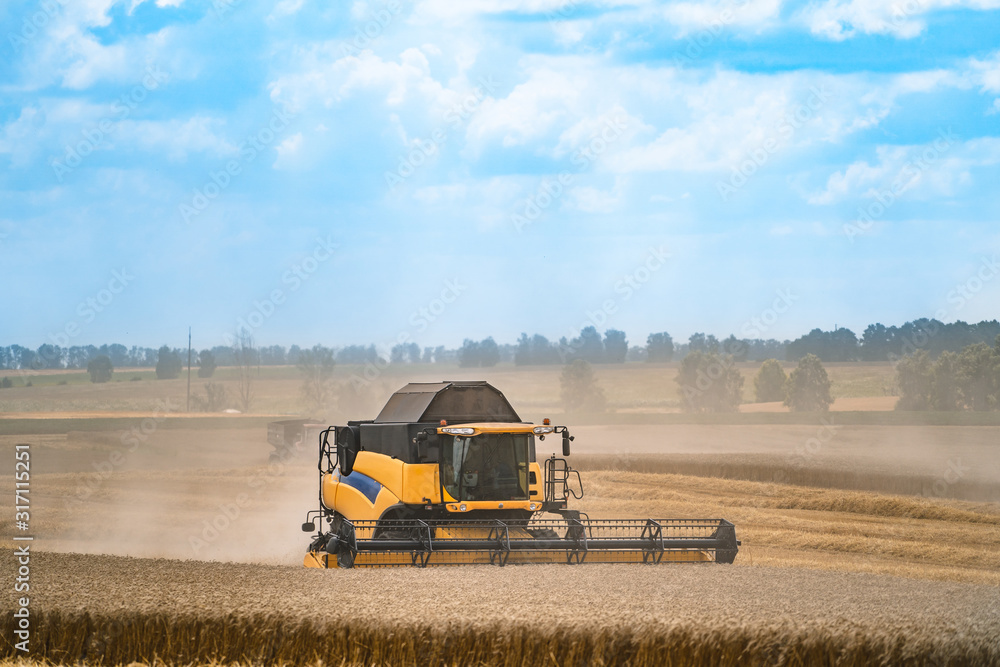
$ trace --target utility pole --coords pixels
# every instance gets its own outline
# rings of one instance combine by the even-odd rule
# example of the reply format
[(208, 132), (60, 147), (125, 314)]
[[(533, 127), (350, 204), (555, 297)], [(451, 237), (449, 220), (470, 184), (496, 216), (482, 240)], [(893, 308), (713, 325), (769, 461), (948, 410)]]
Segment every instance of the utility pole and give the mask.
[(191, 377), (191, 363), (192, 359), (191, 346), (191, 328), (189, 325), (189, 336), (188, 359), (187, 388), (187, 402), (186, 411), (190, 413), (190, 399)]

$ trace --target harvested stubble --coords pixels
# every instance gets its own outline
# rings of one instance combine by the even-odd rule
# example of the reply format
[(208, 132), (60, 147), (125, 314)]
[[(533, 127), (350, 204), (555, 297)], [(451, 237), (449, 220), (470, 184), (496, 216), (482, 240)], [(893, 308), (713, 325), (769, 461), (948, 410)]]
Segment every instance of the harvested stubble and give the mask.
[[(41, 553), (32, 556), (32, 657), (37, 660), (115, 664), (130, 662), (300, 664), (625, 665), (738, 664), (832, 665), (889, 664), (996, 664), (1000, 659), (1000, 596), (996, 587), (920, 581), (868, 575), (773, 568), (701, 566), (524, 566), (326, 572), (284, 567)], [(11, 553), (4, 550), (0, 567), (14, 567)], [(4, 634), (11, 637), (11, 612), (3, 616)], [(11, 647), (5, 645), (1, 657), (12, 657)]]
[(822, 465), (803, 465), (796, 458), (790, 462), (788, 456), (735, 454), (693, 455), (674, 454), (666, 455), (646, 454), (602, 455), (586, 454), (573, 458), (573, 466), (582, 471), (616, 471), (684, 475), (762, 482), (771, 482), (830, 489), (866, 491), (903, 495), (914, 495), (934, 498), (945, 495), (939, 489), (946, 491), (948, 498), (976, 501), (995, 502), (1000, 501), (1000, 482), (979, 480), (955, 480), (943, 485), (943, 475), (919, 474), (903, 470), (872, 470), (870, 465), (860, 465), (849, 460), (835, 461), (824, 461)]

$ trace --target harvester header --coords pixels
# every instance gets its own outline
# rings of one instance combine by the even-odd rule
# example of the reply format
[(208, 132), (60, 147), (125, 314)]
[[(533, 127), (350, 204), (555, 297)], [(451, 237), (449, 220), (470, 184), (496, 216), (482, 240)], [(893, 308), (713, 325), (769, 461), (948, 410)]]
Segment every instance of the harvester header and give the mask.
[[(566, 426), (523, 422), (500, 391), (485, 382), (410, 383), (395, 393), (375, 419), (326, 428), (319, 436), (319, 509), (310, 511), (302, 530), (316, 532), (304, 561), (308, 567), (339, 567), (527, 562), (616, 562), (713, 561), (731, 564), (739, 548), (733, 525), (723, 519), (675, 520), (594, 520), (567, 505), (569, 498), (583, 498), (582, 478), (567, 462), (573, 439)], [(563, 458), (552, 456), (539, 465), (536, 459), (535, 442), (550, 436), (561, 437)]]

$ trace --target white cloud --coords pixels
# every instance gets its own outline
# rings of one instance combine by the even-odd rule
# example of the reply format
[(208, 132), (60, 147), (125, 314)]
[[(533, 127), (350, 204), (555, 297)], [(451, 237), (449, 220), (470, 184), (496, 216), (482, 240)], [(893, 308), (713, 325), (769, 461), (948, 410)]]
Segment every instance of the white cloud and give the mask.
[(663, 17), (670, 23), (678, 27), (680, 36), (699, 31), (707, 31), (710, 36), (719, 34), (733, 28), (751, 29), (759, 31), (774, 26), (779, 22), (782, 0), (717, 0), (710, 2), (675, 2), (665, 5), (662, 10)]
[(901, 0), (897, 3), (884, 0), (827, 0), (821, 3), (809, 5), (798, 14), (798, 20), (809, 28), (812, 33), (840, 42), (859, 34), (885, 34), (904, 39), (914, 38), (922, 33), (926, 27), (925, 15), (936, 10), (952, 8), (962, 8), (976, 10), (990, 10), (1000, 7), (1000, 0)]
[(283, 141), (276, 147), (277, 157), (274, 164), (274, 169), (282, 169), (293, 168), (298, 165), (298, 159), (301, 155), (303, 144), (303, 136), (301, 131), (290, 136)]
[(533, 143), (550, 134), (553, 130), (570, 122), (575, 110), (582, 110), (581, 99), (589, 84), (583, 72), (556, 71), (543, 68), (533, 70), (528, 80), (515, 86), (506, 97), (499, 99), (487, 99), (469, 123), (466, 137), (474, 150), (479, 150), (485, 144), (497, 141), (504, 147), (518, 146)]
[(282, 17), (294, 15), (300, 11), (304, 4), (304, 0), (282, 0), (276, 4), (272, 12), (268, 17), (269, 21)]
[(436, 204), (449, 204), (465, 200), (468, 188), (465, 184), (453, 184), (451, 185), (443, 185), (423, 187), (414, 191), (413, 198), (423, 204), (435, 205)]
[(622, 184), (616, 179), (615, 186), (610, 190), (603, 190), (590, 186), (580, 186), (572, 188), (569, 192), (568, 207), (587, 213), (610, 213), (618, 208), (622, 200)]
[(996, 93), (1000, 93), (1000, 51), (996, 51), (989, 59), (985, 60), (971, 59), (969, 62), (970, 68), (974, 74), (983, 92)]
[(413, 12), (414, 21), (421, 23), (432, 23), (443, 22), (451, 24), (468, 22), (477, 16), (512, 12), (525, 13), (549, 13), (557, 17), (563, 12), (577, 8), (584, 4), (576, 0), (465, 0), (461, 2), (450, 0), (424, 0), (416, 5)]
[(144, 150), (163, 153), (170, 161), (184, 162), (190, 153), (204, 153), (218, 157), (235, 156), (238, 152), (238, 147), (220, 135), (225, 121), (204, 116), (196, 116), (186, 120), (174, 119), (166, 121), (139, 121), (125, 120), (120, 123), (120, 128), (112, 135), (111, 140), (117, 145), (134, 146)]
[[(80, 2), (46, 3), (55, 9), (47, 14), (48, 19), (37, 35), (25, 43), (23, 56), (19, 62), (20, 87), (26, 90), (36, 90), (55, 85), (74, 90), (84, 90), (100, 83), (137, 83), (147, 65), (154, 63), (164, 66), (187, 59), (187, 54), (181, 52), (174, 40), (179, 29), (168, 26), (159, 31), (144, 35), (130, 35), (115, 42), (107, 43), (95, 36), (93, 30), (109, 26), (112, 20), (109, 12), (115, 4), (125, 4), (128, 0), (89, 0)], [(182, 0), (159, 0), (158, 6), (178, 6)], [(174, 70), (181, 76), (190, 68), (177, 66)], [(141, 2), (129, 5), (130, 12)]]
[(357, 55), (340, 55), (339, 43), (328, 42), (300, 53), (303, 66), (297, 71), (279, 76), (270, 86), (272, 99), (296, 111), (318, 103), (328, 108), (332, 108), (360, 92), (373, 90), (381, 92), (388, 107), (398, 106), (414, 98), (435, 104), (443, 115), (445, 104), (458, 102), (459, 93), (447, 89), (430, 75), (429, 63), (423, 52), (416, 48), (408, 48), (400, 53), (398, 61), (385, 60), (371, 51), (364, 51)]
[(829, 176), (825, 188), (808, 196), (807, 201), (815, 205), (827, 205), (851, 199), (885, 197), (887, 192), (897, 197), (909, 192), (908, 198), (954, 197), (959, 188), (971, 182), (971, 169), (1000, 165), (1000, 138), (986, 137), (961, 142), (956, 136), (943, 132), (938, 138), (925, 144), (902, 146), (878, 146), (873, 164), (865, 160), (857, 161)]

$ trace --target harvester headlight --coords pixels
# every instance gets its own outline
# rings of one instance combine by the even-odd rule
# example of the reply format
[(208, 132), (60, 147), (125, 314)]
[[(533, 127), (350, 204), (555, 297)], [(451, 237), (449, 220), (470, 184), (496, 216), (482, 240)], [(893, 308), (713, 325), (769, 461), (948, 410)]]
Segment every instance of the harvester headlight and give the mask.
[(529, 506), (529, 510), (534, 511), (537, 509), (538, 509), (538, 505), (535, 503), (530, 503)]
[(443, 428), (440, 430), (444, 433), (454, 435), (474, 435), (476, 429), (472, 428), (464, 427), (460, 428), (456, 427), (450, 427), (448, 428)]
[(459, 510), (463, 512), (467, 510), (467, 505), (463, 503), (459, 505)]
[(552, 433), (554, 430), (554, 428), (550, 426), (536, 426), (533, 430), (534, 434), (539, 435)]

